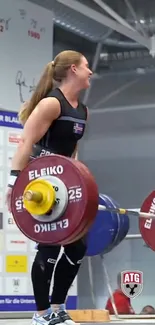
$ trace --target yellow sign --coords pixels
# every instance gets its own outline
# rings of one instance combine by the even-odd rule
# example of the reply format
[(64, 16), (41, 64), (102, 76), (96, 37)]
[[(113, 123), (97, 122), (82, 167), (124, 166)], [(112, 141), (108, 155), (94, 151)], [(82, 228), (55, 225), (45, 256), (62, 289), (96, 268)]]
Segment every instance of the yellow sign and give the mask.
[(6, 272), (11, 273), (27, 273), (28, 265), (27, 260), (27, 256), (23, 256), (17, 255), (19, 256), (12, 255), (8, 255), (10, 256), (6, 256)]

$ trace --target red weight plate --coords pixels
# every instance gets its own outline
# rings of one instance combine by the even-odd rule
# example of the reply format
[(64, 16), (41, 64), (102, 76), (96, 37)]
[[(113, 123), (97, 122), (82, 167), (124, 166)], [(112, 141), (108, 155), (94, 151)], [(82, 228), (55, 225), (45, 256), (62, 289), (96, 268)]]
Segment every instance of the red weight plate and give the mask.
[[(93, 219), (95, 217), (98, 203), (98, 195), (97, 193), (96, 206), (92, 205), (95, 201), (90, 192), (90, 186), (94, 185), (94, 182), (89, 182), (86, 175), (84, 176), (80, 169), (74, 162), (74, 160), (63, 156), (55, 155), (51, 156), (46, 156), (34, 159), (27, 166), (20, 174), (12, 191), (11, 210), (17, 225), (24, 235), (36, 242), (46, 244), (57, 244), (67, 242), (70, 237), (73, 242), (73, 237), (79, 234), (85, 224), (85, 218)], [(28, 185), (30, 181), (45, 175), (52, 175), (57, 177), (64, 182), (68, 190), (69, 200), (67, 208), (63, 216), (55, 222), (40, 222), (36, 220), (23, 208), (22, 201), (22, 197), (25, 187)], [(93, 202), (87, 202), (92, 199)], [(88, 170), (87, 175), (90, 173)], [(89, 211), (89, 217), (87, 216)]]
[[(154, 251), (155, 251), (155, 219), (153, 218), (146, 218), (140, 217), (139, 220), (139, 226), (142, 237), (146, 244)], [(153, 193), (150, 193), (143, 203), (140, 211), (143, 212), (151, 213), (155, 214), (155, 191), (151, 192)]]
[(98, 190), (97, 185), (95, 179), (89, 170), (82, 162), (76, 160), (72, 160), (73, 164), (78, 168), (81, 174), (85, 179), (85, 183), (87, 187), (88, 198), (87, 203), (87, 207), (85, 211), (85, 216), (77, 230), (78, 231), (73, 232), (73, 233), (69, 239), (68, 237), (67, 242), (60, 243), (64, 245), (72, 242), (82, 237), (87, 233), (93, 222), (97, 214), (98, 208)]

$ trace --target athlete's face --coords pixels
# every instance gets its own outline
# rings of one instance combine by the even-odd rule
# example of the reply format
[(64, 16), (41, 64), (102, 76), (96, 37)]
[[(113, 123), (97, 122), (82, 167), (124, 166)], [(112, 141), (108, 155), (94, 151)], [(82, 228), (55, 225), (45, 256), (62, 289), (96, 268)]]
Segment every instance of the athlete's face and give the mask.
[(80, 83), (81, 89), (85, 89), (89, 87), (90, 85), (90, 77), (92, 76), (92, 72), (89, 68), (89, 65), (87, 59), (83, 56), (81, 59), (81, 61), (79, 65), (78, 66), (72, 65), (72, 70), (76, 75), (76, 76), (78, 79)]

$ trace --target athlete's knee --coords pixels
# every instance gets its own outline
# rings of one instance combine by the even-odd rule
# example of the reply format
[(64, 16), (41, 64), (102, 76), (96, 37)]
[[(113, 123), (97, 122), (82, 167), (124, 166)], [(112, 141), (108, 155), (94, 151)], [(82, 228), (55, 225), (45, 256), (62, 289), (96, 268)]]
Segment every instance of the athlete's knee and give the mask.
[(48, 268), (52, 268), (53, 269), (57, 261), (57, 257), (58, 257), (60, 250), (60, 249), (61, 248), (52, 246), (54, 247), (48, 246), (50, 247), (46, 247), (42, 246), (44, 247), (39, 247), (39, 249), (35, 257), (32, 268), (34, 268), (36, 266), (43, 272), (44, 270)]
[(73, 265), (78, 264), (80, 265), (81, 264), (86, 252), (87, 248), (86, 241), (82, 239), (79, 240), (75, 242), (65, 246), (64, 249), (64, 253), (69, 263)]

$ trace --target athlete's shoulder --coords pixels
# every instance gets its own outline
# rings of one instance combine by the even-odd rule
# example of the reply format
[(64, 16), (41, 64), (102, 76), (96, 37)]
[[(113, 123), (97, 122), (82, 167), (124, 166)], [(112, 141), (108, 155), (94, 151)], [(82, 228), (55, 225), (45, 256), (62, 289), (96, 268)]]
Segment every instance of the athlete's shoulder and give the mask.
[(85, 112), (86, 116), (86, 121), (89, 117), (89, 110), (87, 105), (81, 102), (80, 103), (80, 104)]
[(62, 99), (63, 98), (62, 94), (59, 90), (58, 88), (55, 88), (51, 90), (47, 93), (46, 97), (54, 97), (58, 99)]

